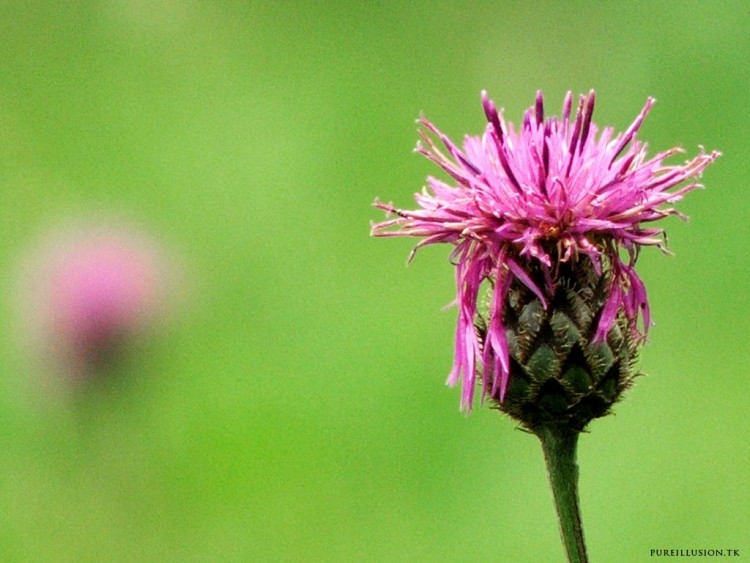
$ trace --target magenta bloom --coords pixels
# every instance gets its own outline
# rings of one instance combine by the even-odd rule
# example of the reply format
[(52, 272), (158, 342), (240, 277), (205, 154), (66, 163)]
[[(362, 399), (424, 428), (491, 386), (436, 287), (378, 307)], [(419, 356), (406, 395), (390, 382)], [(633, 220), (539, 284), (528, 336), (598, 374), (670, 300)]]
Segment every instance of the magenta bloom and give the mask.
[(75, 229), (52, 232), (40, 250), (28, 256), (19, 297), (32, 351), (50, 362), (54, 372), (64, 372), (73, 379), (85, 379), (105, 370), (117, 357), (122, 348), (146, 332), (165, 311), (166, 293), (166, 269), (163, 253), (146, 236), (136, 230), (95, 224), (84, 224)]
[[(645, 144), (636, 140), (636, 133), (655, 101), (649, 98), (640, 114), (626, 131), (616, 136), (609, 126), (600, 131), (592, 121), (595, 99), (594, 91), (580, 98), (575, 118), (571, 120), (572, 94), (567, 93), (560, 117), (544, 117), (542, 93), (538, 92), (535, 105), (526, 112), (520, 129), (505, 121), (484, 91), (481, 98), (488, 123), (481, 137), (466, 136), (461, 149), (426, 119), (420, 119), (422, 140), (415, 150), (436, 163), (452, 177), (450, 184), (430, 176), (423, 191), (415, 195), (419, 208), (410, 212), (376, 201), (375, 206), (399, 217), (373, 225), (372, 235), (425, 237), (413, 249), (436, 243), (449, 243), (455, 246), (451, 257), (456, 266), (458, 318), (455, 342), (455, 361), (447, 383), (463, 382), (462, 407), (471, 408), (477, 373), (482, 372), (484, 392), (503, 398), (509, 381), (509, 348), (502, 314), (512, 284), (521, 283), (537, 296), (546, 309), (557, 287), (559, 265), (588, 259), (598, 274), (609, 276), (610, 284), (593, 340), (603, 340), (620, 314), (626, 317), (633, 335), (644, 339), (651, 321), (646, 290), (634, 267), (640, 246), (663, 247), (663, 230), (650, 224), (669, 215), (683, 216), (670, 205), (700, 185), (693, 181), (720, 153), (703, 153), (680, 165), (665, 164), (665, 159), (682, 151), (676, 147), (647, 159)], [(480, 287), (486, 279), (493, 286), (484, 341), (479, 340), (474, 324)], [(442, 143), (444, 150), (435, 145), (434, 137)]]

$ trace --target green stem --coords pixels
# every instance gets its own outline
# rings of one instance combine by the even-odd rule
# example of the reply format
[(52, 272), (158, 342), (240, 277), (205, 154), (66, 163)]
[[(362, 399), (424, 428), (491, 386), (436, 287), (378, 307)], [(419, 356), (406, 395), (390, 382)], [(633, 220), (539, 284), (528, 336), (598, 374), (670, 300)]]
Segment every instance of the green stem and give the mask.
[(570, 563), (584, 563), (588, 561), (584, 539), (578, 500), (578, 467), (576, 463), (577, 442), (579, 433), (574, 430), (543, 426), (536, 429), (535, 432), (541, 442), (560, 525), (561, 537)]

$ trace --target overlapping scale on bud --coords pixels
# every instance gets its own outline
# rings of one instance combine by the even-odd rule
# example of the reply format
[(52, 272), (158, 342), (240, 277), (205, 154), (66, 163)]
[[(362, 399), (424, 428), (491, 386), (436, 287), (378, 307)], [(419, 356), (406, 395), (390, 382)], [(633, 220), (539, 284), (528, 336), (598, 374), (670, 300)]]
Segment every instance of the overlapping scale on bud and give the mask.
[[(666, 160), (683, 150), (675, 148), (647, 157), (646, 146), (635, 137), (654, 101), (650, 98), (629, 129), (617, 136), (609, 126), (600, 131), (592, 119), (596, 95), (580, 96), (574, 118), (572, 94), (566, 96), (560, 117), (546, 117), (541, 91), (518, 129), (504, 119), (492, 101), (482, 92), (482, 103), (488, 123), (482, 136), (466, 136), (461, 149), (427, 119), (420, 119), (422, 141), (415, 150), (439, 165), (452, 178), (449, 182), (428, 176), (426, 188), (416, 194), (417, 210), (403, 210), (376, 200), (375, 206), (397, 216), (373, 225), (372, 235), (422, 237), (415, 249), (440, 242), (455, 245), (451, 257), (456, 269), (458, 319), (456, 329), (454, 364), (447, 383), (462, 383), (462, 408), (471, 410), (478, 380), (487, 396), (528, 427), (554, 423), (582, 429), (590, 419), (605, 414), (630, 382), (637, 345), (643, 341), (651, 321), (645, 286), (634, 269), (641, 246), (663, 247), (663, 230), (650, 224), (669, 215), (683, 216), (671, 205), (699, 185), (695, 180), (720, 153), (703, 151), (683, 164), (666, 164)], [(483, 287), (490, 286), (486, 306), (481, 306)]]
[[(502, 318), (505, 327), (509, 353), (509, 384), (503, 396), (496, 390), (491, 394), (492, 401), (503, 411), (532, 431), (541, 426), (557, 426), (581, 432), (591, 420), (608, 414), (612, 406), (630, 386), (635, 375), (634, 365), (636, 361), (638, 340), (631, 331), (627, 317), (621, 313), (601, 340), (594, 337), (607, 299), (608, 277), (598, 275), (589, 261), (580, 260), (560, 267), (555, 290), (547, 306), (522, 283), (515, 282), (509, 290)], [(482, 343), (487, 338), (487, 316), (479, 311), (475, 323), (478, 336)]]

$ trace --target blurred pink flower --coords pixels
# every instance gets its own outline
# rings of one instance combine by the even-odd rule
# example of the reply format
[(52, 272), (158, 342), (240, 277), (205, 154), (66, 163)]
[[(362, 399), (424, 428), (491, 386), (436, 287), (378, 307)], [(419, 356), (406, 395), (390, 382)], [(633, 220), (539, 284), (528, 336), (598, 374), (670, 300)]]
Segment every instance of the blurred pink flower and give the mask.
[[(701, 153), (681, 165), (665, 164), (665, 159), (683, 151), (675, 147), (647, 159), (646, 145), (636, 140), (636, 134), (655, 100), (649, 98), (640, 114), (625, 132), (615, 136), (612, 127), (599, 130), (592, 120), (595, 98), (594, 91), (580, 98), (575, 118), (571, 119), (572, 95), (565, 97), (561, 118), (545, 116), (541, 91), (517, 130), (504, 120), (484, 91), (481, 100), (488, 123), (482, 136), (466, 136), (461, 149), (425, 118), (420, 119), (422, 140), (416, 150), (437, 164), (452, 178), (451, 184), (429, 176), (426, 189), (416, 194), (417, 210), (403, 210), (376, 200), (376, 206), (398, 217), (373, 225), (372, 232), (376, 237), (405, 236), (424, 237), (413, 249), (436, 243), (448, 243), (456, 246), (451, 256), (456, 266), (457, 303), (459, 312), (455, 341), (455, 359), (448, 383), (463, 382), (462, 406), (471, 408), (477, 371), (482, 373), (484, 392), (503, 398), (509, 379), (509, 350), (503, 316), (511, 284), (521, 283), (537, 296), (546, 309), (556, 291), (560, 264), (589, 260), (598, 274), (610, 277), (608, 295), (592, 341), (602, 341), (620, 314), (624, 314), (635, 337), (644, 338), (650, 323), (649, 307), (643, 283), (634, 268), (640, 246), (657, 246), (663, 250), (663, 229), (646, 225), (670, 215), (682, 215), (670, 205), (700, 185), (692, 181), (670, 192), (683, 182), (696, 178), (720, 153)], [(493, 285), (486, 338), (482, 342), (475, 331), (478, 292), (485, 279)], [(447, 154), (432, 139), (440, 140)]]
[(28, 257), (21, 289), (21, 302), (32, 349), (53, 362), (56, 370), (62, 369), (75, 378), (89, 377), (107, 368), (118, 359), (118, 353), (135, 338), (147, 332), (165, 311), (166, 288), (164, 255), (147, 236), (135, 229), (97, 224), (89, 224), (51, 234), (40, 251)]

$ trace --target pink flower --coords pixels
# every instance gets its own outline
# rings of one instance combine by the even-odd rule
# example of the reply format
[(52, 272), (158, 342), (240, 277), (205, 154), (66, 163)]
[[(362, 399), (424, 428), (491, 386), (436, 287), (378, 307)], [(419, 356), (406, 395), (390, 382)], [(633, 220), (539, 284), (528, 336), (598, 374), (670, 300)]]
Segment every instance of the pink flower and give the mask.
[(84, 224), (75, 229), (68, 229), (52, 233), (42, 249), (28, 258), (20, 297), (32, 351), (52, 362), (54, 371), (64, 371), (74, 378), (89, 377), (105, 369), (117, 359), (122, 347), (147, 331), (164, 311), (166, 297), (164, 256), (146, 236), (132, 229), (94, 224)]
[[(651, 223), (670, 215), (683, 216), (670, 205), (700, 185), (693, 180), (721, 153), (701, 153), (681, 165), (666, 164), (665, 159), (683, 151), (677, 147), (647, 158), (646, 147), (635, 135), (655, 101), (650, 98), (628, 130), (616, 136), (609, 126), (600, 131), (592, 121), (596, 95), (580, 96), (575, 118), (571, 120), (572, 94), (567, 93), (560, 117), (545, 117), (541, 91), (537, 94), (535, 106), (526, 111), (520, 129), (505, 121), (484, 91), (481, 100), (488, 123), (482, 136), (467, 136), (461, 149), (425, 118), (420, 119), (422, 141), (415, 150), (436, 163), (453, 179), (450, 183), (428, 176), (426, 188), (415, 196), (419, 208), (410, 212), (376, 200), (375, 206), (398, 217), (373, 225), (372, 235), (424, 237), (413, 249), (436, 243), (449, 243), (455, 246), (451, 257), (456, 266), (458, 318), (455, 341), (455, 360), (447, 383), (463, 382), (462, 407), (471, 409), (477, 371), (482, 372), (484, 393), (504, 398), (509, 378), (509, 349), (502, 315), (511, 284), (522, 283), (547, 307), (557, 288), (559, 265), (588, 259), (598, 274), (610, 278), (607, 296), (592, 341), (602, 341), (620, 314), (625, 316), (634, 335), (643, 340), (651, 322), (645, 287), (634, 269), (640, 246), (657, 246), (665, 252), (663, 230)], [(474, 325), (480, 286), (487, 279), (493, 287), (485, 341), (479, 340)], [(445, 149), (438, 148), (434, 139), (440, 140)]]

